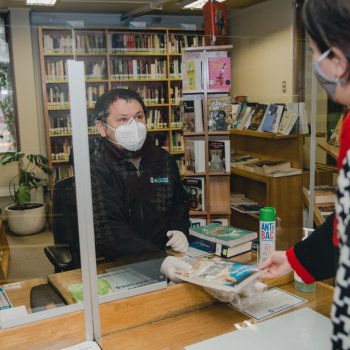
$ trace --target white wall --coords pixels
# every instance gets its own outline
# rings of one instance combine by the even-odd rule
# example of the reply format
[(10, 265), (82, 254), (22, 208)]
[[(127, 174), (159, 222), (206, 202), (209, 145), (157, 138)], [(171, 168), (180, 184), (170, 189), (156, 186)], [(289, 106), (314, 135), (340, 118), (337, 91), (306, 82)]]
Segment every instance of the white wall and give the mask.
[[(294, 35), (294, 15), (293, 0), (270, 0), (260, 4), (230, 13), (231, 32), (233, 45), (232, 58), (232, 75), (233, 95), (249, 95), (251, 101), (264, 102), (285, 102), (292, 101), (293, 85)], [(282, 81), (286, 81), (286, 93), (282, 93)]]

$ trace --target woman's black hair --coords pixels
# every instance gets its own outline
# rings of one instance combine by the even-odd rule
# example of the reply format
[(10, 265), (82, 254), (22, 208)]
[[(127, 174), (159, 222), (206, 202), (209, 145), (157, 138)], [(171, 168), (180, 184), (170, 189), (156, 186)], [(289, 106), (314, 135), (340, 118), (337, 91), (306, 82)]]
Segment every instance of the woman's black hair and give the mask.
[(98, 120), (105, 122), (109, 114), (109, 108), (112, 103), (120, 99), (128, 101), (134, 100), (140, 103), (142, 107), (144, 113), (146, 116), (146, 108), (144, 102), (138, 93), (132, 90), (126, 89), (113, 89), (108, 91), (99, 97), (96, 102), (93, 114), (95, 121)]
[(303, 20), (307, 33), (314, 41), (321, 53), (324, 52), (333, 46), (339, 48), (344, 54), (347, 59), (350, 68), (350, 27), (349, 23), (350, 17), (350, 0), (306, 0), (303, 7)]

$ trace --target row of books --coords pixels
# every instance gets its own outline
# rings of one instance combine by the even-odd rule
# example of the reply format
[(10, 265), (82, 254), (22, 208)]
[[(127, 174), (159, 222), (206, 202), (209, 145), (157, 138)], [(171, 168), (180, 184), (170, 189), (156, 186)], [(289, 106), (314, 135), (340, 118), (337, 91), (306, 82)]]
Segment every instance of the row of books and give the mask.
[[(208, 94), (208, 131), (226, 131), (234, 129), (244, 130), (245, 129), (264, 132), (278, 133), (286, 135), (291, 134), (294, 127), (294, 133), (308, 133), (308, 125), (304, 103), (290, 103), (286, 105), (251, 103), (231, 103), (231, 97), (226, 94), (212, 95)], [(203, 131), (203, 95), (199, 94), (184, 94), (180, 104), (182, 117), (184, 124), (183, 132), (199, 132)]]
[(181, 35), (177, 35), (173, 33), (169, 35), (168, 50), (169, 53), (182, 53), (183, 48), (192, 47), (202, 46), (204, 42), (203, 40), (203, 36), (201, 35), (187, 35), (185, 34)]
[[(212, 139), (208, 141), (208, 147), (209, 159), (208, 168), (210, 172), (223, 172), (227, 173), (230, 172), (230, 140), (217, 140)], [(186, 162), (186, 171), (194, 173), (203, 173), (206, 171), (205, 150), (205, 140), (200, 140), (186, 139), (186, 156), (185, 154)]]
[[(231, 97), (227, 95), (212, 95), (208, 94), (208, 131), (226, 131), (231, 129), (232, 125), (232, 116)], [(180, 106), (183, 123), (183, 132), (201, 132), (204, 130), (203, 109), (203, 94), (184, 94)]]
[[(151, 34), (133, 33), (109, 33), (108, 37), (109, 41), (109, 52), (112, 53), (166, 53), (165, 43), (166, 39), (164, 34)], [(104, 33), (95, 32), (87, 34), (76, 34), (75, 48), (78, 53), (107, 53), (106, 37)], [(65, 35), (58, 33), (52, 33), (43, 35), (43, 46), (46, 54), (55, 53), (73, 53), (73, 40), (69, 34)], [(170, 34), (169, 42), (167, 44), (167, 52), (172, 53), (181, 53), (183, 48), (203, 45), (203, 36), (199, 35), (180, 35)]]
[(302, 173), (302, 169), (297, 168), (293, 168), (291, 162), (286, 160), (267, 160), (261, 159), (258, 157), (248, 155), (250, 154), (240, 153), (231, 153), (230, 163), (231, 167), (255, 173), (269, 176), (274, 177), (281, 177), (286, 176), (297, 175)]
[(304, 102), (295, 103), (279, 104), (272, 103), (268, 104), (258, 103), (244, 103), (236, 103), (232, 104), (232, 112), (233, 128), (241, 130), (245, 129), (263, 132), (277, 133), (287, 135), (291, 133), (307, 134), (309, 131), (308, 121)]
[(166, 67), (166, 60), (162, 59), (160, 60), (156, 58), (152, 59), (147, 57), (137, 58), (125, 58), (113, 58), (111, 61), (111, 78), (114, 79), (128, 80), (133, 79), (166, 79), (167, 72)]
[(257, 238), (257, 232), (242, 229), (230, 226), (226, 226), (216, 222), (213, 222), (209, 224), (200, 226), (191, 226), (189, 232), (189, 241), (191, 247), (205, 251), (205, 252), (215, 254), (221, 257), (228, 258), (251, 250), (253, 240)]

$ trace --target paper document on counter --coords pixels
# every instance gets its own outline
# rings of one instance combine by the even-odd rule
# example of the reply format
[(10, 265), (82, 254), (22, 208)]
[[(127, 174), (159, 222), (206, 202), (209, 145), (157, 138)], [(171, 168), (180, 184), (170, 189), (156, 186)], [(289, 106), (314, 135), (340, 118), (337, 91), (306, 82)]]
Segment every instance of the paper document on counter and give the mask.
[(268, 290), (267, 290), (253, 303), (245, 305), (243, 299), (243, 308), (239, 311), (259, 321), (263, 320), (267, 318), (303, 303), (307, 301), (307, 300), (295, 295), (289, 293), (282, 290), (278, 288), (273, 288)]
[(106, 269), (108, 272), (103, 274), (99, 274), (98, 277), (99, 280), (103, 280), (108, 282), (113, 292), (117, 292), (123, 290), (128, 290), (145, 286), (155, 283), (158, 283), (159, 281), (147, 276), (136, 270), (130, 267), (121, 267), (117, 268)]

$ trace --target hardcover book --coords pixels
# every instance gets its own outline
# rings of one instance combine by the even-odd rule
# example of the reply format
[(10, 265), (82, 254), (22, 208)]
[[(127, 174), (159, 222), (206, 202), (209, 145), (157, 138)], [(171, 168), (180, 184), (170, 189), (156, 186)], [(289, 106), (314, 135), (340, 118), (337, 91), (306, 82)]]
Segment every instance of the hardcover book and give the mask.
[(187, 192), (189, 196), (189, 198), (190, 210), (203, 211), (205, 210), (205, 195), (204, 178), (198, 177), (199, 178), (193, 177), (189, 177), (187, 178), (183, 178), (183, 183)]
[(257, 238), (257, 233), (253, 231), (237, 228), (230, 226), (223, 226), (219, 224), (215, 223), (211, 223), (204, 226), (196, 227), (192, 227), (188, 230), (190, 235), (194, 236), (208, 240), (231, 247)]
[(208, 140), (209, 160), (209, 171), (214, 172), (230, 172), (230, 159), (229, 155), (230, 149), (230, 140)]
[(250, 241), (231, 247), (217, 243), (206, 240), (198, 237), (190, 236), (189, 242), (189, 246), (203, 251), (209, 254), (214, 254), (223, 258), (230, 258), (237, 255), (250, 251), (252, 246), (252, 241)]
[(261, 208), (264, 206), (257, 204), (253, 203), (255, 204), (242, 204), (232, 205), (232, 209), (233, 209), (242, 213), (259, 213)]
[(269, 174), (273, 173), (277, 171), (283, 170), (291, 168), (291, 162), (283, 160), (261, 160), (263, 161), (256, 162), (254, 165), (254, 172), (261, 174)]
[(266, 104), (257, 104), (255, 108), (253, 115), (252, 113), (251, 121), (249, 127), (250, 130), (258, 130), (264, 118), (268, 105)]
[(203, 95), (197, 94), (187, 94), (189, 95), (184, 94), (181, 101), (180, 106), (180, 110), (182, 118), (183, 124), (183, 132), (203, 132)]
[(302, 174), (302, 169), (296, 168), (287, 168), (289, 169), (284, 169), (273, 172), (269, 174), (268, 175), (268, 176), (275, 177), (282, 177), (296, 175)]
[(211, 131), (224, 131), (231, 130), (232, 126), (232, 115), (231, 96), (224, 96), (220, 97), (214, 96), (208, 96), (208, 129)]
[(305, 102), (299, 102), (298, 107), (299, 105), (299, 133), (302, 134), (307, 134), (309, 133), (309, 129), (308, 120)]
[(182, 68), (181, 68), (183, 79), (183, 90), (190, 90), (188, 91), (200, 90), (202, 87), (202, 58), (200, 53), (186, 53), (182, 59)]
[[(248, 154), (242, 153), (232, 153), (230, 157), (230, 163), (231, 167), (241, 168), (240, 166), (240, 165), (244, 165), (246, 163), (260, 160), (259, 158), (252, 156)], [(242, 168), (243, 170), (244, 168), (244, 167)]]
[[(337, 196), (336, 198), (336, 193), (337, 189), (336, 186), (328, 185), (319, 185), (314, 187), (314, 200), (316, 205), (320, 204), (324, 204), (326, 203), (328, 204), (335, 203)], [(303, 187), (303, 191), (308, 198), (310, 195), (310, 191), (305, 187)]]
[(213, 90), (220, 89), (231, 89), (231, 57), (209, 57), (208, 60), (209, 82), (208, 88)]
[(244, 103), (241, 107), (241, 110), (233, 127), (239, 130), (243, 130), (244, 129), (246, 125), (248, 120), (250, 120), (249, 126), (251, 122), (252, 113), (253, 115), (254, 111), (254, 107), (252, 106), (250, 106)]
[(197, 173), (201, 173), (205, 172), (205, 147), (204, 140), (186, 140), (185, 154), (186, 164), (186, 170), (189, 172)]
[(219, 2), (207, 1), (203, 7), (204, 28), (204, 32), (206, 36), (214, 36), (212, 35), (220, 36), (224, 36), (228, 34), (228, 13), (227, 8), (225, 4)]
[(241, 104), (237, 103), (233, 103), (232, 106), (231, 114), (232, 124), (232, 128), (234, 128), (234, 124), (235, 125), (241, 109)]
[(194, 132), (195, 130), (195, 109), (194, 102), (193, 100), (190, 100), (186, 101), (181, 101), (180, 105), (181, 117), (183, 124), (182, 128), (183, 132)]
[(279, 125), (278, 130), (277, 132), (284, 135), (289, 135), (298, 118), (298, 114), (296, 112), (285, 110), (287, 111), (284, 111)]
[(190, 217), (190, 220), (189, 218), (191, 225), (189, 226), (194, 227), (203, 226), (207, 224), (207, 221), (205, 217), (201, 217), (193, 216), (195, 217)]
[(176, 273), (176, 277), (182, 280), (205, 287), (211, 288), (224, 291), (239, 292), (251, 282), (258, 278), (262, 273), (262, 271), (258, 269), (256, 265), (233, 262), (213, 256), (204, 256), (196, 259), (192, 264), (192, 270), (180, 273)]
[(270, 104), (267, 109), (266, 112), (262, 125), (261, 129), (266, 132), (277, 133), (277, 132), (279, 125), (283, 112), (284, 107), (281, 105), (274, 104)]

